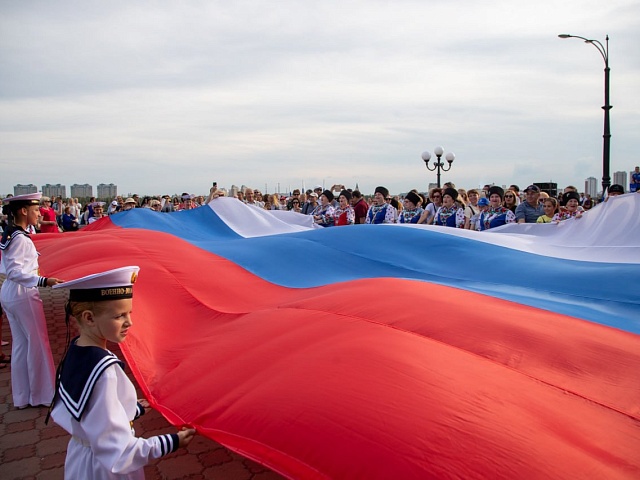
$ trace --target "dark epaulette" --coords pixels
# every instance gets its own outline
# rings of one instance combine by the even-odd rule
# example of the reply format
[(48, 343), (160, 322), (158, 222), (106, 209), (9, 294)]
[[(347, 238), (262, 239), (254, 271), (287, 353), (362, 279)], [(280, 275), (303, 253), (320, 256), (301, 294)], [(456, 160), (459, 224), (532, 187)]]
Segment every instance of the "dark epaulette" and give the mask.
[(98, 347), (80, 347), (75, 344), (78, 337), (71, 342), (69, 350), (64, 360), (57, 395), (72, 416), (79, 422), (90, 399), (96, 383), (103, 372), (113, 364), (117, 364), (124, 369), (124, 363), (117, 358), (113, 353)]
[(0, 250), (5, 250), (10, 245), (11, 241), (19, 235), (24, 235), (28, 238), (30, 238), (28, 234), (25, 230), (20, 227), (15, 225), (11, 225), (3, 232), (2, 237), (0, 243)]

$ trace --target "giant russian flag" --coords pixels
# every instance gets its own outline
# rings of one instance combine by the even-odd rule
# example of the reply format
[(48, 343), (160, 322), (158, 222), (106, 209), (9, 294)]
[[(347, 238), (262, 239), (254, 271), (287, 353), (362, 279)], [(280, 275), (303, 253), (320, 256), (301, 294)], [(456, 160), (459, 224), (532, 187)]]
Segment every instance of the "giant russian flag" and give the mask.
[(219, 198), (207, 207), (166, 215), (143, 209), (118, 214), (72, 234), (35, 236), (43, 274), (68, 279), (123, 265), (141, 265), (134, 301), (134, 326), (122, 350), (139, 383), (152, 404), (175, 425), (192, 424), (201, 433), (289, 478), (339, 479), (512, 478), (640, 478), (640, 194), (615, 197), (579, 218), (557, 224), (509, 226), (482, 233), (447, 228), (397, 225), (363, 225), (315, 230), (306, 217), (286, 212), (271, 213), (248, 207), (233, 199)]

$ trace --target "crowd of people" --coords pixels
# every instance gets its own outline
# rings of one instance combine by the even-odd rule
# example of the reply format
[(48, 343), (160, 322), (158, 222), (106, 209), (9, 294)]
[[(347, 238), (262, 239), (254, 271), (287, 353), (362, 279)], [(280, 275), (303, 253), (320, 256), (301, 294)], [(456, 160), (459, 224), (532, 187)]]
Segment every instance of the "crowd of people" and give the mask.
[[(457, 188), (449, 181), (441, 188), (433, 188), (427, 193), (412, 190), (406, 194), (392, 196), (386, 187), (378, 186), (372, 196), (365, 196), (358, 190), (347, 189), (344, 185), (334, 185), (327, 190), (320, 186), (304, 191), (295, 188), (290, 195), (264, 194), (256, 189), (246, 188), (233, 196), (248, 206), (269, 210), (286, 210), (313, 216), (314, 222), (323, 227), (352, 225), (356, 224), (405, 223), (435, 225), (482, 231), (509, 223), (550, 223), (581, 216), (583, 212), (594, 207), (598, 201), (587, 194), (581, 193), (574, 186), (568, 186), (553, 197), (542, 191), (535, 185), (530, 185), (521, 192), (517, 185), (511, 185), (508, 189), (488, 184), (482, 189), (469, 189)], [(217, 197), (226, 195), (225, 191), (213, 186), (208, 196), (189, 194), (138, 197), (137, 193), (126, 199), (119, 195), (110, 202), (97, 201), (92, 196), (84, 206), (77, 199), (43, 196), (40, 203), (40, 219), (32, 231), (46, 233), (73, 231), (107, 216), (135, 208), (146, 208), (160, 212), (171, 212), (194, 209), (206, 205)], [(624, 193), (624, 187), (614, 184), (609, 187), (607, 197)]]
[[(270, 210), (287, 210), (313, 216), (314, 222), (323, 227), (359, 224), (404, 223), (435, 225), (482, 231), (509, 223), (543, 223), (558, 222), (574, 217), (579, 218), (583, 212), (592, 208), (597, 203), (590, 195), (578, 192), (577, 188), (568, 186), (554, 198), (535, 185), (530, 185), (521, 192), (517, 185), (511, 185), (506, 191), (501, 187), (488, 185), (481, 189), (462, 189), (449, 182), (441, 188), (432, 188), (427, 194), (413, 190), (402, 196), (391, 196), (387, 188), (380, 186), (376, 188), (373, 196), (365, 198), (360, 191), (347, 189), (342, 185), (334, 185), (328, 189), (317, 186), (304, 192), (295, 189), (290, 196), (264, 195), (258, 190), (248, 188), (236, 195), (239, 200), (250, 206)], [(623, 194), (625, 189), (620, 185), (613, 184), (608, 191), (608, 197)], [(223, 194), (213, 190), (203, 204)]]

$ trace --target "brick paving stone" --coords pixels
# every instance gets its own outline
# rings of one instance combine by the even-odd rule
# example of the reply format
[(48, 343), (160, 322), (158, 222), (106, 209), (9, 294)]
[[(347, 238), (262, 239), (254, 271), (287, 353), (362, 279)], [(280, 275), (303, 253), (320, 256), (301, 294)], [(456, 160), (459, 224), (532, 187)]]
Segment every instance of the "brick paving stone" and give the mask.
[(272, 471), (268, 470), (264, 470), (264, 471), (254, 474), (254, 475), (251, 480), (279, 480), (283, 478), (282, 476)]
[(154, 411), (155, 412), (148, 412), (144, 415), (136, 422), (136, 426), (139, 425), (143, 427), (146, 431), (150, 431), (157, 430), (161, 432), (162, 430), (167, 428), (167, 421), (161, 415)]
[(189, 475), (194, 475), (202, 473), (204, 468), (199, 462), (194, 462), (191, 455), (184, 455), (182, 456), (168, 456), (161, 459), (157, 464), (158, 470), (161, 474), (163, 479), (171, 480), (178, 479), (188, 478)]
[(240, 464), (237, 462), (230, 462), (221, 465), (208, 468), (203, 472), (206, 478), (232, 480), (252, 480), (253, 474), (247, 470)]
[(11, 462), (24, 459), (33, 457), (35, 449), (34, 445), (29, 445), (25, 446), (21, 446), (12, 448), (5, 449), (2, 458), (3, 463), (6, 462)]
[[(38, 428), (42, 428), (41, 440), (45, 440), (51, 438), (56, 438), (62, 442), (66, 445), (70, 439), (70, 435), (66, 431), (60, 427), (54, 424), (52, 420), (50, 420), (49, 425), (45, 427), (40, 427), (40, 422), (37, 422)], [(42, 419), (42, 423), (44, 424), (44, 419)]]
[(220, 449), (225, 449), (221, 445), (206, 437), (198, 435), (196, 435), (187, 447), (187, 451), (191, 454), (197, 454), (201, 453), (215, 450)]
[(20, 421), (9, 423), (7, 424), (6, 433), (13, 433), (27, 430), (31, 430), (35, 428), (35, 420), (23, 420), (25, 421)]
[(254, 462), (253, 461), (248, 459), (243, 459), (243, 463), (245, 466), (251, 473), (255, 474), (267, 472), (272, 473), (271, 471), (264, 466)]
[(66, 452), (68, 442), (62, 441), (58, 438), (50, 438), (52, 439), (42, 440), (37, 444), (36, 448), (36, 452), (38, 456), (43, 457), (54, 454)]
[(24, 460), (9, 462), (3, 462), (1, 467), (3, 480), (24, 480), (29, 477), (37, 475), (40, 471), (40, 461), (37, 457), (32, 457)]
[(160, 475), (156, 467), (156, 466), (157, 465), (151, 464), (144, 467), (144, 476), (145, 480), (162, 480)]
[(198, 457), (201, 463), (206, 467), (218, 465), (225, 463), (231, 462), (233, 459), (228, 450), (224, 449), (217, 449), (219, 450), (214, 450), (200, 454)]
[(40, 408), (29, 408), (20, 409), (13, 408), (8, 412), (3, 415), (3, 421), (8, 424), (18, 422), (28, 421), (30, 422), (34, 420), (40, 416)]
[(0, 439), (0, 450), (4, 450), (5, 448), (29, 445), (33, 445), (39, 441), (39, 431), (35, 430), (26, 431), (13, 433), (5, 433)]
[(43, 470), (36, 476), (36, 480), (64, 480), (64, 467), (59, 467)]
[(63, 452), (49, 454), (42, 458), (41, 464), (42, 470), (48, 470), (53, 468), (64, 467), (66, 456), (66, 447)]

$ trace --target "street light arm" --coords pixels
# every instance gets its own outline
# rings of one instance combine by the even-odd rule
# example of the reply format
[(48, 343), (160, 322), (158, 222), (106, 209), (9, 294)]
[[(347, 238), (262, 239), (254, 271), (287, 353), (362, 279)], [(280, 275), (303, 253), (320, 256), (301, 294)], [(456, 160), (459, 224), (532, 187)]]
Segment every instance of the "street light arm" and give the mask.
[(425, 164), (426, 168), (430, 171), (434, 171), (438, 168), (439, 164), (440, 163), (434, 163), (433, 168), (431, 167), (427, 161), (425, 161)]
[[(563, 39), (570, 38), (577, 38), (582, 40), (586, 43), (592, 44), (598, 51), (601, 55), (605, 63), (605, 66), (608, 66), (608, 48), (605, 48), (603, 44), (599, 41), (594, 39), (589, 39), (581, 36), (566, 34), (559, 34), (558, 37)], [(607, 42), (608, 40), (608, 34), (607, 36)]]
[(608, 66), (608, 53), (607, 51), (600, 41), (596, 40), (587, 40), (586, 43), (590, 43), (591, 44), (596, 48), (597, 48), (599, 52), (603, 58), (604, 61), (606, 66)]

